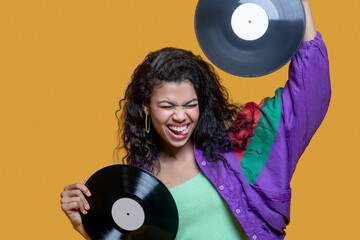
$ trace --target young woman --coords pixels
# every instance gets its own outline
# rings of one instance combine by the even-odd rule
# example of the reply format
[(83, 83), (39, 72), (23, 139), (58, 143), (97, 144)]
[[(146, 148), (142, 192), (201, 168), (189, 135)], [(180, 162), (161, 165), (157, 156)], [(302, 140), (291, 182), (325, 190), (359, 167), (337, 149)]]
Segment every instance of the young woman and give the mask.
[[(330, 98), (330, 87), (327, 51), (320, 34), (316, 32), (311, 14), (308, 0), (303, 0), (306, 16), (306, 27), (304, 41), (290, 64), (288, 81), (284, 87), (277, 90), (274, 97), (264, 99), (260, 104), (250, 103), (241, 108), (228, 102), (227, 90), (220, 85), (218, 77), (211, 66), (188, 51), (172, 48), (166, 48), (149, 54), (135, 71), (120, 106), (122, 113), (119, 119), (121, 142), (118, 146), (126, 149), (125, 163), (142, 167), (152, 172), (168, 187), (176, 202), (179, 213), (179, 229), (176, 239), (283, 239), (285, 235), (284, 229), (289, 222), (290, 200), (291, 196), (290, 181), (298, 160), (325, 116)], [(86, 239), (90, 239), (82, 225), (79, 210), (84, 214), (91, 210), (84, 196), (92, 195), (84, 184), (76, 183), (66, 187), (61, 195), (62, 208), (76, 230), (82, 234)]]

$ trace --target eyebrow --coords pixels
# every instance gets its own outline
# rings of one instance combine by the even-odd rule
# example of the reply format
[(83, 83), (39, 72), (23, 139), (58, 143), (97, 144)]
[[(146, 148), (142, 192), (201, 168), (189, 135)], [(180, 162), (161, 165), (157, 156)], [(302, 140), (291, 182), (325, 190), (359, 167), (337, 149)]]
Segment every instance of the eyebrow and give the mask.
[[(159, 102), (158, 103), (158, 104), (165, 103), (172, 105), (177, 105), (172, 102), (168, 100), (164, 100)], [(188, 105), (193, 102), (196, 101), (198, 101), (198, 99), (194, 98), (190, 100), (183, 105)]]

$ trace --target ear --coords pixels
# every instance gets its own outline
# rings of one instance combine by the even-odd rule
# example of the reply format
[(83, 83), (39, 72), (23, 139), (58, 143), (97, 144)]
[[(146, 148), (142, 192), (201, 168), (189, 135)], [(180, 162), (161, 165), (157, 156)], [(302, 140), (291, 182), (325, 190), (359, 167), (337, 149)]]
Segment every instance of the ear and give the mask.
[(145, 113), (145, 114), (149, 114), (150, 113), (150, 109), (149, 106), (142, 104), (142, 108)]

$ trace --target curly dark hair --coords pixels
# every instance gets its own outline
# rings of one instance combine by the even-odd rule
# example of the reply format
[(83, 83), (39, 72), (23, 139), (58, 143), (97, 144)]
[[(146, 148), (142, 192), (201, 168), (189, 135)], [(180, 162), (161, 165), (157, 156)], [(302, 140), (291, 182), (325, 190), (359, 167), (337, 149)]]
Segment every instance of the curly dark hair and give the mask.
[[(193, 133), (192, 138), (197, 147), (203, 151), (206, 158), (210, 161), (224, 160), (219, 152), (227, 152), (236, 147), (240, 149), (244, 149), (246, 145), (246, 141), (252, 133), (254, 118), (241, 114), (240, 106), (230, 103), (227, 90), (220, 83), (220, 79), (211, 65), (206, 62), (199, 56), (195, 56), (192, 52), (175, 48), (164, 48), (157, 51), (149, 53), (144, 60), (135, 70), (132, 76), (131, 81), (126, 90), (124, 98), (120, 100), (119, 105), (120, 109), (115, 112), (118, 119), (119, 129), (118, 133), (119, 143), (114, 152), (118, 154), (121, 149), (125, 149), (126, 154), (123, 158), (123, 163), (130, 164), (135, 161), (141, 166), (150, 166), (152, 161), (159, 157), (159, 137), (155, 130), (147, 134), (145, 128), (145, 113), (142, 107), (144, 105), (149, 105), (152, 92), (155, 87), (164, 82), (179, 82), (188, 80), (193, 84), (198, 98), (200, 114), (198, 123)], [(242, 130), (240, 134), (235, 134)]]

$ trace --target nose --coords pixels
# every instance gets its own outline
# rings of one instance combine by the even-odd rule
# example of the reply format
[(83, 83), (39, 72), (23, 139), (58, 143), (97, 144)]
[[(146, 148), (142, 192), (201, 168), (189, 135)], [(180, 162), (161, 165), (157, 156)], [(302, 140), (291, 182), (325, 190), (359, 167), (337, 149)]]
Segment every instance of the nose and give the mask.
[(177, 122), (184, 122), (186, 119), (186, 112), (184, 108), (182, 107), (177, 107), (174, 113), (173, 114), (173, 120)]

